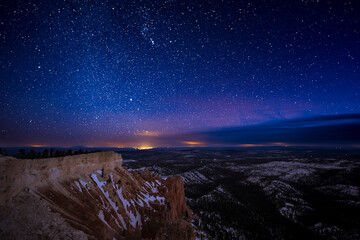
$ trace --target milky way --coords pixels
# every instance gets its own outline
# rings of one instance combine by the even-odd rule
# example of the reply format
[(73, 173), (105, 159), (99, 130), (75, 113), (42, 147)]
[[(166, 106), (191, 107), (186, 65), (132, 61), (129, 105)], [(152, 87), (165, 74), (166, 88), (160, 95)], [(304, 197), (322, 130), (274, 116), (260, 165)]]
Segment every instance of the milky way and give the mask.
[[(77, 145), (96, 146), (133, 146), (144, 137), (154, 137), (228, 127), (258, 124), (269, 121), (326, 115), (360, 113), (360, 8), (357, 1), (326, 1), (322, 0), (266, 1), (142, 1), (34, 1), (6, 1), (1, 3), (0, 48), (1, 52), (0, 125), (0, 144), (7, 146), (34, 145), (65, 146)], [(159, 146), (167, 144), (158, 142)]]

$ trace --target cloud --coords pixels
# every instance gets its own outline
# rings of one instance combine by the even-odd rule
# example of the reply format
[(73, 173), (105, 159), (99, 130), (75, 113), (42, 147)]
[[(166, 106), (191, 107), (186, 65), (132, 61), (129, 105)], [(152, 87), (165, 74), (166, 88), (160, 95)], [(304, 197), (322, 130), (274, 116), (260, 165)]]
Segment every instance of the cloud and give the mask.
[[(67, 147), (68, 146), (80, 145), (96, 147), (191, 147), (232, 146), (245, 146), (290, 145), (343, 145), (360, 146), (360, 114), (344, 114), (342, 115), (319, 116), (307, 118), (300, 118), (284, 120), (276, 120), (260, 124), (215, 129), (206, 131), (197, 131), (181, 134), (162, 133), (155, 131), (143, 131), (136, 134), (126, 135), (111, 134), (107, 135), (95, 136), (83, 134), (67, 136), (66, 138), (62, 137), (58, 133), (51, 136), (45, 136), (40, 133), (34, 136), (31, 134), (24, 134), (20, 131), (16, 134), (12, 135), (6, 133), (0, 134), (0, 145), (9, 146), (28, 146), (32, 145), (61, 146)], [(24, 137), (19, 137), (21, 133)]]
[(233, 127), (195, 133), (189, 134), (185, 137), (194, 141), (201, 139), (209, 145), (229, 145), (252, 144), (261, 145), (265, 144), (282, 143), (292, 145), (324, 145), (335, 144), (356, 145), (360, 143), (360, 114), (345, 114), (343, 115), (320, 116), (308, 118), (302, 118), (287, 120), (280, 120), (249, 126)]

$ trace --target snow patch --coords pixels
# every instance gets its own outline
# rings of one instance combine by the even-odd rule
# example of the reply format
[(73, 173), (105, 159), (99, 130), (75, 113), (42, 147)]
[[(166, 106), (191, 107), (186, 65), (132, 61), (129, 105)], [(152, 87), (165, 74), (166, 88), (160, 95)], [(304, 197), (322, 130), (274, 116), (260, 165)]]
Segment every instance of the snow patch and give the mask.
[(80, 184), (86, 189), (87, 189), (87, 183), (83, 181), (80, 179), (79, 180)]
[(142, 168), (132, 169), (128, 169), (129, 173), (131, 171), (143, 171), (147, 168), (143, 167)]
[(209, 181), (209, 179), (199, 172), (197, 171), (190, 171), (192, 172), (187, 172), (183, 173), (181, 177), (182, 177), (185, 183), (200, 183)]
[(75, 183), (78, 188), (81, 193), (82, 191), (81, 187), (78, 181), (75, 181)]
[(125, 160), (123, 160), (124, 163), (131, 162), (137, 162), (137, 160), (129, 159)]
[(129, 213), (130, 219), (130, 223), (135, 229), (136, 227), (138, 222), (138, 226), (141, 227), (142, 223), (141, 222), (141, 216), (137, 210), (136, 209), (135, 216), (132, 212), (131, 210)]
[(96, 174), (93, 173), (91, 176), (92, 178), (96, 183), (99, 188), (103, 191), (102, 189), (102, 185), (103, 187), (106, 183), (106, 181), (103, 182), (99, 181), (99, 180)]
[[(106, 181), (103, 182), (99, 181), (99, 180), (96, 174), (92, 174), (91, 176), (92, 178), (96, 183), (99, 188), (106, 198), (108, 202), (109, 202), (112, 207), (123, 225), (123, 226), (126, 230), (126, 226), (124, 221), (122, 217), (118, 212), (118, 208), (119, 209), (116, 205), (117, 204), (113, 202), (110, 197), (108, 191), (105, 192), (103, 188), (104, 185), (106, 185)], [(103, 203), (104, 205), (104, 202)]]
[(98, 216), (102, 221), (103, 222), (109, 227), (111, 228), (111, 226), (106, 222), (104, 218), (104, 214), (102, 210), (100, 210)]

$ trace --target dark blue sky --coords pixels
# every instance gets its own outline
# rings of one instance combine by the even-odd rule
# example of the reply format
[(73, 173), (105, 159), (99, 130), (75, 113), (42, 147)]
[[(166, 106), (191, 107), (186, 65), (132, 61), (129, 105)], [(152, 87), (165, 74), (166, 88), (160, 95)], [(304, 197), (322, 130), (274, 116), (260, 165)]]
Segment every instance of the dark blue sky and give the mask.
[[(360, 113), (360, 7), (357, 1), (294, 0), (224, 1), (76, 1), (2, 1), (0, 5), (1, 12), (0, 33), (1, 68), (0, 109), (0, 144), (4, 146), (38, 145), (55, 146), (83, 145), (88, 146), (193, 146), (195, 142), (189, 133), (186, 138), (169, 143), (164, 136), (178, 136), (185, 133), (213, 131), (227, 127), (255, 125), (270, 121), (281, 121), (325, 115)], [(233, 141), (216, 142), (203, 140), (203, 145), (214, 144), (241, 144)]]

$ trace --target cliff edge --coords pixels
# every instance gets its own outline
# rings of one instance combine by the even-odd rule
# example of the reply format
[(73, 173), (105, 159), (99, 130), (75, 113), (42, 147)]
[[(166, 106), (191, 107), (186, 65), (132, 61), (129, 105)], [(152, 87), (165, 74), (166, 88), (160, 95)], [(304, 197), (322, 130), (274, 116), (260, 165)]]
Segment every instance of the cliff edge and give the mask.
[(195, 239), (195, 233), (191, 224), (192, 214), (185, 201), (183, 180), (176, 176), (163, 179), (158, 176), (154, 176), (148, 171), (128, 171), (122, 167), (122, 160), (121, 155), (114, 152), (99, 152), (58, 158), (40, 159), (18, 159), (10, 157), (0, 157), (0, 239), (42, 238), (59, 239)]

